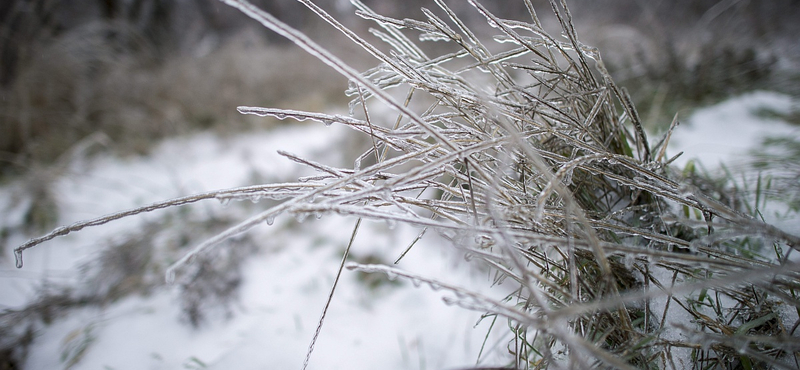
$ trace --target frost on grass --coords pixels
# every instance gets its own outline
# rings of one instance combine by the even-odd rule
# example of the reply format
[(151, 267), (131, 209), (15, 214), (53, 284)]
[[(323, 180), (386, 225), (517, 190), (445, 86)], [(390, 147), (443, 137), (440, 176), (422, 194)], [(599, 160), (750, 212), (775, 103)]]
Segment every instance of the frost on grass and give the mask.
[[(168, 280), (174, 279), (176, 270), (225, 240), (286, 214), (297, 216), (349, 215), (436, 230), (475, 262), (490, 265), (497, 280), (516, 285), (514, 293), (499, 301), (459, 287), (457, 283), (430, 279), (385, 266), (351, 264), (347, 267), (369, 273), (381, 273), (444, 291), (450, 303), (507, 321), (514, 339), (507, 344), (513, 356), (507, 365), (517, 368), (568, 367), (660, 368), (761, 367), (789, 368), (798, 366), (798, 264), (791, 254), (800, 247), (800, 239), (743, 211), (734, 200), (696, 175), (684, 178), (670, 168), (666, 149), (669, 135), (651, 145), (627, 90), (615, 84), (603, 64), (599, 51), (580, 42), (565, 2), (550, 1), (550, 9), (561, 28), (554, 35), (545, 30), (531, 2), (524, 0), (529, 12), (522, 20), (499, 19), (476, 1), (470, 0), (471, 9), (489, 24), (494, 37), (479, 37), (441, 0), (434, 1), (436, 9), (423, 9), (424, 20), (397, 19), (379, 15), (356, 0), (357, 15), (378, 25), (371, 33), (383, 42), (379, 46), (352, 31), (308, 0), (300, 1), (376, 59), (378, 66), (361, 74), (309, 38), (245, 1), (224, 1), (287, 38), (349, 79), (350, 116), (255, 107), (239, 107), (240, 113), (344, 125), (370, 138), (370, 148), (355, 159), (353, 168), (336, 168), (287, 153), (280, 154), (320, 173), (293, 183), (257, 185), (184, 197), (56, 229), (15, 249), (20, 266), (22, 252), (52, 238), (131, 215), (203, 200), (279, 199), (280, 203), (238, 223), (197, 246), (167, 271)], [(423, 41), (448, 42), (450, 49), (438, 55), (427, 55), (409, 34)], [(393, 114), (370, 114), (375, 106), (386, 107)]]

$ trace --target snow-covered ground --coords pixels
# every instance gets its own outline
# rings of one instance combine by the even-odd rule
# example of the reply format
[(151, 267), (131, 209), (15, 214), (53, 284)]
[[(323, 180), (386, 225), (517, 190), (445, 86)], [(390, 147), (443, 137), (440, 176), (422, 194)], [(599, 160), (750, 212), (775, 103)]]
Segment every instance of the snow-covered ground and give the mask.
[[(24, 369), (129, 369), (233, 369), (300, 368), (356, 219), (332, 216), (300, 222), (287, 215), (270, 226), (264, 225), (250, 232), (260, 248), (244, 262), (239, 298), (228, 315), (214, 316), (196, 329), (181, 319), (177, 287), (162, 285), (145, 295), (134, 294), (106, 304), (72, 309), (49, 325), (38, 327)], [(222, 188), (293, 180), (313, 172), (276, 154), (276, 150), (284, 150), (331, 165), (342, 165), (353, 158), (342, 158), (347, 135), (355, 135), (344, 127), (298, 124), (258, 133), (248, 133), (222, 138), (206, 133), (164, 141), (150, 155), (139, 157), (99, 157), (70, 163), (53, 182), (51, 195), (58, 201), (58, 224), (65, 224), (169, 198)], [(356, 273), (345, 270), (309, 364), (310, 369), (443, 369), (475, 365), (492, 319), (479, 322), (480, 313), (446, 305), (441, 301), (448, 293), (407, 284), (384, 284), (369, 290)], [(146, 223), (163, 221), (163, 211), (113, 222), (55, 240), (26, 251), (24, 269), (15, 269), (11, 249), (33, 235), (22, 233), (23, 211), (28, 200), (20, 197), (28, 183), (23, 181), (7, 184), (0, 192), (0, 224), (10, 231), (5, 239), (4, 256), (0, 261), (0, 309), (20, 309), (34, 300), (44, 286), (73, 286), (81, 283), (81, 268), (95, 258), (105, 242), (140, 232)], [(676, 130), (670, 143), (670, 153), (685, 152), (676, 165), (683, 167), (690, 158), (701, 158), (707, 168), (717, 168), (719, 161), (733, 161), (761, 142), (760, 137), (776, 135), (798, 137), (798, 128), (754, 114), (756, 109), (765, 107), (780, 112), (788, 111), (793, 103), (787, 96), (769, 93), (753, 93), (698, 111)], [(492, 278), (469, 263), (431, 231), (397, 264), (400, 268), (453, 283), (500, 298), (507, 292), (490, 288)], [(353, 245), (353, 259), (372, 257), (391, 264), (421, 231), (406, 226), (364, 221)], [(508, 324), (500, 319), (486, 341), (481, 364), (503, 365), (507, 359)], [(238, 217), (259, 209), (262, 203), (224, 206), (212, 200), (186, 209), (197, 215), (225, 213)]]
[[(145, 296), (134, 294), (107, 305), (69, 310), (68, 315), (38, 330), (24, 369), (58, 369), (73, 361), (72, 369), (156, 369), (201, 368), (227, 369), (300, 368), (356, 220), (344, 217), (327, 217), (299, 222), (290, 216), (253, 231), (253, 239), (262, 240), (258, 251), (244, 263), (239, 297), (228, 317), (218, 315), (196, 329), (181, 319), (177, 287), (163, 286)], [(66, 224), (178, 196), (262, 182), (291, 181), (314, 172), (276, 154), (280, 149), (333, 165), (341, 165), (346, 128), (299, 124), (256, 134), (250, 133), (221, 138), (204, 134), (164, 141), (149, 156), (130, 158), (105, 157), (74, 163), (53, 185), (53, 194), (58, 200), (58, 224)], [(481, 314), (445, 305), (440, 299), (447, 294), (413, 286), (384, 284), (376, 289), (367, 289), (354, 272), (345, 270), (308, 368), (342, 369), (407, 368), (433, 369), (474, 365), (492, 320), (476, 325)], [(113, 222), (51, 241), (25, 252), (23, 269), (15, 270), (10, 252), (0, 263), (3, 283), (0, 287), (0, 304), (3, 309), (18, 309), (33, 301), (44, 286), (74, 286), (81, 283), (81, 268), (97, 256), (105, 241), (140, 232), (147, 222), (159, 222), (161, 215), (157, 212)], [(491, 281), (485, 273), (477, 273), (431, 231), (404, 258), (397, 267), (485, 291)], [(395, 260), (420, 232), (406, 226), (364, 221), (352, 249), (353, 259), (378, 258), (387, 263)], [(2, 193), (3, 202), (16, 211), (5, 213), (4, 224), (20, 225), (25, 201), (13, 202), (24, 182), (9, 185)], [(225, 206), (213, 200), (191, 208), (195, 213), (228, 211), (239, 215), (261, 204), (242, 209), (235, 202)], [(504, 344), (497, 337), (508, 333), (499, 321), (483, 353), (505, 353)], [(7, 252), (30, 236), (15, 233), (8, 238)], [(488, 362), (497, 356), (485, 355)]]
[(764, 139), (771, 137), (787, 137), (800, 138), (800, 127), (790, 125), (780, 119), (766, 117), (759, 112), (769, 111), (781, 114), (790, 114), (793, 106), (798, 110), (800, 102), (792, 100), (790, 96), (772, 92), (758, 91), (739, 96), (710, 107), (704, 108), (695, 112), (683, 123), (678, 126), (671, 138), (669, 147), (673, 155), (681, 151), (685, 153), (673, 163), (682, 168), (691, 160), (700, 160), (705, 167), (712, 171), (718, 170), (721, 162), (727, 165), (734, 165), (747, 159), (751, 151), (759, 149)]
[[(796, 143), (800, 143), (800, 126), (790, 124), (778, 118), (800, 110), (800, 102), (787, 95), (772, 92), (756, 91), (739, 96), (709, 107), (697, 110), (673, 132), (669, 145), (669, 156), (684, 152), (672, 164), (683, 170), (690, 161), (694, 161), (704, 171), (716, 177), (726, 177), (730, 174), (738, 187), (750, 195), (751, 202), (755, 202), (755, 192), (760, 176), (764, 184), (769, 177), (786, 175), (781, 167), (776, 165), (761, 169), (753, 168), (752, 163), (755, 152), (764, 152), (786, 157), (788, 153), (776, 147), (767, 147), (763, 145), (766, 139), (787, 139)], [(791, 233), (800, 234), (800, 215), (789, 211), (785, 204), (785, 194), (778, 193), (765, 205), (759, 201), (760, 210), (765, 220)]]

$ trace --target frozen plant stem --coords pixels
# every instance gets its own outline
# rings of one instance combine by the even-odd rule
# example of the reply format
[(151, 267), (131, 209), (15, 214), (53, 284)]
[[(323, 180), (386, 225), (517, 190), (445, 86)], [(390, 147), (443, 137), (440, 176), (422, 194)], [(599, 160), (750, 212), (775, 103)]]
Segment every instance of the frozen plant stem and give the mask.
[[(243, 0), (220, 0), (223, 2), (238, 9), (247, 15), (261, 23), (268, 28), (285, 37), (297, 45), (333, 68), (342, 75), (364, 86), (367, 90), (389, 106), (408, 117), (423, 130), (451, 149), (456, 149), (448, 140), (436, 131), (429, 128), (417, 114), (404, 105), (394, 101), (392, 97), (345, 63), (302, 33), (287, 25), (276, 18), (248, 2)], [(333, 18), (309, 1), (300, 0), (319, 14), (326, 20), (333, 21)], [(336, 22), (340, 29), (349, 35), (354, 34)]]
[(320, 318), (313, 337), (309, 345), (303, 365), (303, 370), (307, 368), (309, 361), (317, 340), (322, 328), (323, 323), (332, 300), (340, 277), (343, 270), (351, 248), (363, 218), (358, 218), (353, 230), (352, 234), (341, 260), (336, 276)]

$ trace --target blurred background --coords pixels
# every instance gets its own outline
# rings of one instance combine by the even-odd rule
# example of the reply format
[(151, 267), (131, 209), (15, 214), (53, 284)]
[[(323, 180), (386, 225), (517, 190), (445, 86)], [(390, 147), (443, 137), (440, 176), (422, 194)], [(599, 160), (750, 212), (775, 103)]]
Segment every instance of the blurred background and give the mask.
[[(35, 164), (53, 162), (79, 141), (99, 131), (110, 138), (116, 151), (145, 152), (152, 139), (198, 130), (214, 129), (223, 132), (253, 128), (235, 112), (236, 105), (251, 105), (319, 109), (342, 102), (346, 81), (323, 65), (230, 7), (214, 0), (11, 0), (0, 3), (0, 173), (4, 176), (25, 171)], [(617, 82), (630, 90), (648, 124), (661, 124), (679, 110), (710, 103), (747, 90), (768, 89), (798, 95), (798, 65), (800, 61), (800, 0), (751, 1), (742, 0), (612, 1), (572, 0), (570, 4), (580, 36), (585, 43), (599, 47)], [(361, 70), (372, 66), (368, 57), (294, 0), (262, 0), (253, 2), (293, 27), (299, 28)], [(365, 0), (378, 13), (400, 18), (420, 18), (422, 5), (437, 11), (435, 4), (422, 0), (399, 1)], [(347, 0), (320, 1), (320, 5), (358, 31), (365, 31), (370, 22), (359, 21)], [(527, 15), (522, 2), (485, 1), (487, 7), (501, 17), (513, 19)], [(468, 21), (486, 25), (466, 2), (454, 2), (450, 5)], [(542, 18), (554, 26), (547, 1), (534, 1)]]

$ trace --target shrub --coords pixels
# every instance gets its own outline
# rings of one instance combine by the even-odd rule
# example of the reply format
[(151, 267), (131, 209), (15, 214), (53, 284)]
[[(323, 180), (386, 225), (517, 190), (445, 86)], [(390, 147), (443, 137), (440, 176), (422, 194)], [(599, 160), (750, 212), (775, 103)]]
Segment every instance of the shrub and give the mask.
[[(335, 214), (404, 223), (437, 231), (478, 262), (495, 269), (498, 279), (517, 286), (514, 293), (500, 300), (469, 291), (452, 282), (434, 280), (381, 264), (347, 264), (348, 269), (399, 277), (452, 293), (447, 301), (507, 321), (515, 338), (509, 345), (512, 368), (544, 368), (551, 365), (578, 368), (711, 368), (794, 367), (800, 343), (794, 333), (800, 301), (796, 298), (798, 265), (788, 255), (800, 246), (799, 238), (742, 212), (702, 177), (674, 173), (665, 150), (670, 133), (652, 146), (629, 94), (610, 77), (597, 50), (580, 42), (565, 2), (549, 1), (563, 37), (552, 37), (528, 0), (528, 21), (499, 19), (475, 0), (469, 2), (496, 34), (489, 44), (481, 40), (442, 0), (435, 0), (438, 11), (423, 9), (425, 20), (397, 19), (378, 15), (356, 0), (357, 14), (381, 27), (371, 32), (392, 48), (387, 53), (347, 28), (310, 1), (300, 1), (375, 58), (380, 65), (361, 74), (303, 34), (243, 0), (224, 1), (294, 42), (350, 80), (350, 116), (268, 108), (239, 107), (240, 113), (345, 125), (370, 137), (371, 148), (355, 159), (354, 168), (335, 168), (284, 153), (288, 158), (318, 170), (321, 175), (293, 183), (256, 185), (189, 196), (67, 226), (30, 241), (14, 250), (21, 268), (23, 251), (53, 238), (130, 215), (209, 199), (232, 200), (270, 198), (282, 201), (198, 245), (166, 272), (171, 281), (177, 268), (221, 242), (283, 214), (310, 215)], [(440, 54), (429, 55), (405, 34), (415, 32), (422, 41), (446, 42)], [(375, 103), (389, 108), (396, 116), (369, 114)]]

